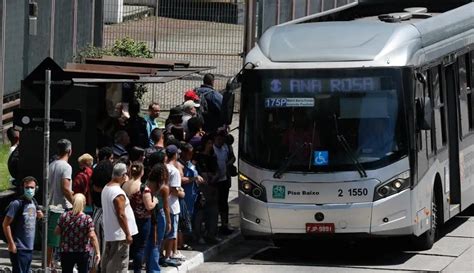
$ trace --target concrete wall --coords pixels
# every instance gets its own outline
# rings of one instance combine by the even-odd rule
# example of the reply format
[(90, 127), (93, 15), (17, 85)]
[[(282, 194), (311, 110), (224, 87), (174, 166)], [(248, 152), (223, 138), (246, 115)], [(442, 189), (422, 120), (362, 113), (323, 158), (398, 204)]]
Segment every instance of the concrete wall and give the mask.
[[(36, 0), (38, 7), (38, 13), (36, 23), (37, 31), (35, 35), (30, 35), (29, 30), (28, 0), (7, 0), (6, 10), (7, 14), (6, 19), (5, 71), (4, 90), (5, 95), (17, 94), (20, 89), (21, 80), (27, 75), (45, 58), (52, 55), (56, 62), (63, 66), (68, 62), (72, 61), (75, 46), (78, 50), (89, 44), (102, 46), (102, 38), (103, 0), (77, 0), (77, 26), (75, 43), (73, 38), (74, 28), (73, 20), (74, 16), (74, 0)], [(50, 52), (51, 34), (51, 12), (53, 2), (55, 6), (54, 27), (53, 52)]]
[(123, 20), (123, 8), (124, 0), (104, 0), (104, 23), (108, 23), (112, 24), (113, 23), (121, 23)]
[(7, 3), (6, 12), (7, 10), (6, 25), (5, 61), (5, 80), (4, 84), (5, 88), (5, 94), (9, 94), (15, 90), (19, 91), (19, 84), (25, 74), (24, 73), (23, 56), (25, 39), (24, 41), (24, 35), (26, 28), (26, 19), (27, 3), (24, 1), (6, 1)]

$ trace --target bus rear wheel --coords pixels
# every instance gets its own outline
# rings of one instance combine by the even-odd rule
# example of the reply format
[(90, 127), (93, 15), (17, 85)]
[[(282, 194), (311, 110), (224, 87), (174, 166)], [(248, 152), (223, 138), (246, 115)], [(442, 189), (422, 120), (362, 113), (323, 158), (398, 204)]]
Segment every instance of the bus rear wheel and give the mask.
[(431, 208), (430, 213), (430, 229), (425, 232), (421, 235), (417, 237), (416, 235), (411, 238), (413, 248), (416, 250), (426, 250), (431, 249), (436, 240), (437, 237), (440, 220), (442, 205), (440, 205), (440, 201), (437, 197), (435, 191), (433, 191), (432, 196)]

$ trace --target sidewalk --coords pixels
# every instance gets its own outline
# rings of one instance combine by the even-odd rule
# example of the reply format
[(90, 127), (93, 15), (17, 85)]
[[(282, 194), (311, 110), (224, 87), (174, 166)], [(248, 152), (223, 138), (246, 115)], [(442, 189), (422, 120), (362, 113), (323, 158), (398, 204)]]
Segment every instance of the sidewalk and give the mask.
[[(238, 203), (237, 199), (233, 199), (229, 204), (229, 218), (230, 226), (234, 229), (234, 233), (226, 237), (220, 237), (223, 239), (219, 244), (213, 245), (196, 245), (193, 251), (181, 251), (188, 258), (178, 267), (162, 267), (162, 272), (168, 273), (177, 272), (187, 272), (197, 267), (217, 254), (232, 245), (232, 242), (239, 237), (240, 233), (238, 229), (239, 225), (239, 218)], [(4, 271), (5, 267), (11, 269), (7, 245), (2, 241), (0, 244), (0, 272), (11, 272), (9, 271)], [(33, 272), (41, 272), (41, 251), (34, 251), (34, 256), (32, 264)], [(235, 192), (230, 193), (235, 196)]]
[[(229, 236), (221, 237), (223, 239), (219, 244), (213, 245), (193, 245), (194, 251), (181, 251), (188, 258), (178, 267), (162, 267), (162, 272), (170, 273), (175, 272), (187, 272), (197, 267), (217, 254), (232, 245), (232, 242), (240, 236), (240, 230), (238, 200), (238, 186), (237, 177), (233, 177), (229, 197), (229, 224), (232, 229), (234, 229), (234, 233)], [(10, 261), (6, 243), (0, 240), (0, 273), (11, 272), (2, 270), (5, 268), (10, 268)], [(238, 135), (239, 115), (234, 113), (232, 125), (229, 127), (233, 129), (230, 133), (234, 136), (235, 140), (234, 144), (232, 145), (236, 156), (238, 159)], [(32, 268), (33, 272), (41, 272), (41, 251), (34, 251), (33, 256)]]

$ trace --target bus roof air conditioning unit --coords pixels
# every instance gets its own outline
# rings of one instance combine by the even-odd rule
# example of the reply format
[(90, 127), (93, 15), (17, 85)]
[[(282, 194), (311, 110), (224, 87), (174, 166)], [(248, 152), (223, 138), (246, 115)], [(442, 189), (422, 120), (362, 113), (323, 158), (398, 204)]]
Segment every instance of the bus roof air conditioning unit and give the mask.
[(408, 8), (405, 8), (404, 11), (412, 14), (413, 19), (425, 19), (429, 18), (433, 16), (431, 13), (428, 13), (428, 9), (424, 7), (412, 7)]
[(402, 12), (398, 13), (393, 13), (380, 15), (378, 16), (379, 20), (386, 22), (394, 23), (408, 20), (412, 18), (413, 17), (412, 13), (406, 12)]
[(406, 8), (405, 7), (404, 12), (413, 13), (411, 14), (423, 13), (427, 13), (428, 9), (424, 7), (409, 7), (411, 8)]

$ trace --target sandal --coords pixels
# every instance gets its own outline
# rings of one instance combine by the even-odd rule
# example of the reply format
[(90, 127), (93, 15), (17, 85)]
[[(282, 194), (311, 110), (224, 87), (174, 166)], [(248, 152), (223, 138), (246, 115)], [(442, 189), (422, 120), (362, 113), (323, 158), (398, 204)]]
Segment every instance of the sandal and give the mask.
[(181, 250), (185, 250), (190, 251), (194, 249), (189, 245), (185, 244), (180, 248), (178, 249)]

